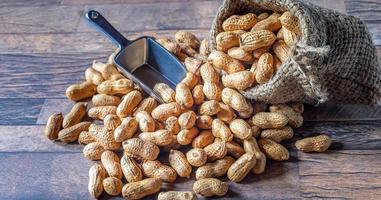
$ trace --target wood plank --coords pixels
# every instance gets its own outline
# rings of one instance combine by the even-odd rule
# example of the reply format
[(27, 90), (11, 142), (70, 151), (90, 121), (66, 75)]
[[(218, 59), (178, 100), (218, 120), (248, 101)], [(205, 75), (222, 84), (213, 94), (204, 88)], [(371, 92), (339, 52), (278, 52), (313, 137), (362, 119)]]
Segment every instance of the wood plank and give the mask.
[(378, 199), (381, 195), (381, 151), (335, 151), (319, 154), (312, 154), (298, 153), (299, 162), (300, 186), (302, 197), (307, 198), (321, 199), (325, 198), (332, 199)]
[(44, 99), (20, 99), (16, 98), (6, 99), (0, 98), (0, 125), (28, 125), (35, 124), (37, 120), (39, 114), (44, 102)]
[(334, 0), (336, 1), (328, 0), (306, 0), (306, 1), (322, 7), (334, 10), (342, 13), (346, 13), (346, 11), (345, 0)]
[(333, 121), (356, 120), (381, 120), (381, 107), (377, 106), (357, 105), (321, 105), (317, 107), (315, 106), (309, 106), (307, 105), (303, 114), (305, 121)]
[(82, 20), (83, 10), (82, 6), (28, 6), (16, 7), (0, 6), (0, 16), (7, 20), (0, 20), (0, 33), (43, 33), (50, 32), (48, 33), (61, 32), (72, 32), (76, 30), (78, 23)]
[(4, 0), (0, 1), (0, 7), (6, 7), (23, 6), (27, 6), (25, 5), (32, 6), (45, 6), (60, 5), (61, 1), (62, 0)]
[[(115, 4), (124, 4), (143, 3), (159, 3), (178, 2), (186, 2), (189, 0), (83, 0), (79, 1), (75, 0), (62, 0), (61, 4), (64, 5), (96, 5)], [(211, 0), (191, 0), (194, 1), (213, 1)], [(214, 1), (216, 0), (212, 0)], [(218, 0), (220, 1), (222, 0)]]

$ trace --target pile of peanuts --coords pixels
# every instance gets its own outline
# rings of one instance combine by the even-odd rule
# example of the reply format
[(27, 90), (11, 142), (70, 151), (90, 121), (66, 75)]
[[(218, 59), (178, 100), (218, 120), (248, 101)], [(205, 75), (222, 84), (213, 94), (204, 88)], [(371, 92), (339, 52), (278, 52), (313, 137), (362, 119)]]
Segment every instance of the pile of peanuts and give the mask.
[[(277, 13), (256, 15), (251, 13), (240, 16), (233, 15), (222, 24), (225, 31), (216, 36), (218, 51), (209, 52), (207, 40), (199, 41), (194, 34), (184, 31), (177, 31), (174, 40), (167, 38), (157, 39), (161, 44), (183, 61), (188, 71), (182, 82), (177, 85), (175, 90), (163, 83), (157, 83), (153, 90), (162, 97), (164, 103), (160, 104), (152, 97), (146, 96), (137, 85), (120, 73), (112, 62), (117, 51), (111, 55), (106, 63), (95, 61), (85, 72), (85, 82), (68, 87), (65, 95), (76, 103), (64, 117), (61, 112), (51, 115), (46, 125), (45, 134), (50, 140), (58, 140), (65, 143), (77, 142), (86, 145), (83, 150), (84, 157), (93, 161), (101, 160), (90, 168), (88, 190), (92, 197), (97, 198), (104, 192), (113, 196), (121, 195), (128, 199), (139, 199), (160, 191), (163, 182), (174, 183), (178, 177), (191, 178), (193, 168), (197, 168), (194, 175), (196, 179), (193, 185), (193, 191), (169, 191), (160, 193), (157, 199), (197, 199), (197, 194), (207, 197), (224, 195), (228, 192), (229, 184), (218, 179), (226, 175), (230, 181), (241, 182), (250, 172), (256, 175), (264, 172), (267, 160), (284, 161), (289, 159), (289, 152), (280, 142), (293, 138), (293, 129), (302, 126), (304, 106), (300, 103), (282, 104), (267, 106), (249, 101), (239, 92), (253, 85), (267, 82), (286, 59), (287, 45), (292, 45), (299, 34), (294, 21), (295, 17), (286, 12), (281, 15)], [(295, 145), (299, 150), (306, 152), (323, 152), (331, 145), (331, 139), (323, 134), (297, 141)], [(83, 120), (86, 115), (95, 120), (102, 120), (103, 124)], [(157, 159), (159, 154), (164, 157), (168, 156), (169, 165)], [(252, 64), (252, 69), (246, 70), (245, 66), (248, 62)], [(120, 159), (117, 153), (123, 147), (123, 155)], [(273, 53), (267, 53), (271, 48)]]

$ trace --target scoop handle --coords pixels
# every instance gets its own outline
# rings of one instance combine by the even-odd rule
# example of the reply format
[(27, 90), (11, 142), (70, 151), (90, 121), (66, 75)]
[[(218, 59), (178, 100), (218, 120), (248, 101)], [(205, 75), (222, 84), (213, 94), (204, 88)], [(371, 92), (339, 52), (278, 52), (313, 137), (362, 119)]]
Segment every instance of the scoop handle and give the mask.
[(101, 32), (106, 36), (115, 44), (121, 49), (129, 45), (131, 41), (128, 40), (110, 24), (99, 12), (94, 10), (91, 10), (86, 13), (85, 17), (97, 30)]

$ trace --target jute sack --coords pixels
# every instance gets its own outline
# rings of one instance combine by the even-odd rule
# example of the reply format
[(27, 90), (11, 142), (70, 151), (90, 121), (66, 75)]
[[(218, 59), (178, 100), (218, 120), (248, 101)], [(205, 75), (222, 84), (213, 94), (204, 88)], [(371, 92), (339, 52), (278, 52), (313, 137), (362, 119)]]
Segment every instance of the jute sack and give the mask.
[(353, 104), (381, 104), (381, 68), (378, 62), (375, 48), (368, 30), (364, 24), (357, 18), (349, 16), (299, 0), (225, 0), (216, 15), (211, 28), (209, 42), (211, 50), (216, 50), (215, 36), (222, 31), (222, 22), (233, 14), (244, 14), (250, 12), (258, 14), (264, 11), (284, 12), (288, 10), (298, 17), (301, 29), (301, 38), (292, 50), (291, 56), (276, 73), (268, 83), (257, 85), (242, 92), (247, 98), (268, 103), (302, 102), (310, 104), (317, 104), (327, 102)]

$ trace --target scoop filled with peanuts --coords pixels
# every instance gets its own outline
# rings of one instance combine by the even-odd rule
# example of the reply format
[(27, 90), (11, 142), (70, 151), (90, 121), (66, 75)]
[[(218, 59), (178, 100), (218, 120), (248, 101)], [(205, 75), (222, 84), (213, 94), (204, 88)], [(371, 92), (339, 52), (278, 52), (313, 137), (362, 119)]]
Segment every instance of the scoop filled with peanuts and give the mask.
[[(289, 152), (281, 143), (294, 137), (294, 128), (302, 127), (304, 106), (300, 103), (268, 105), (247, 100), (240, 92), (256, 84), (266, 83), (280, 67), (300, 34), (297, 19), (288, 12), (284, 13), (234, 15), (225, 20), (223, 27), (224, 31), (217, 35), (217, 50), (210, 52), (207, 40), (199, 41), (194, 34), (184, 31), (178, 31), (173, 38), (161, 38), (156, 40), (180, 59), (188, 71), (183, 81), (173, 88), (163, 83), (157, 83), (153, 89), (165, 101), (161, 105), (152, 97), (147, 96), (136, 84), (121, 74), (112, 62), (117, 51), (111, 55), (106, 63), (94, 61), (92, 66), (85, 71), (85, 81), (67, 88), (66, 95), (69, 99), (76, 102), (71, 111), (64, 116), (60, 113), (53, 114), (48, 120), (44, 134), (51, 140), (56, 140), (66, 143), (77, 142), (84, 145), (83, 153), (85, 158), (99, 162), (90, 167), (88, 189), (91, 196), (97, 198), (104, 192), (113, 196), (121, 195), (128, 199), (138, 199), (160, 192), (163, 182), (174, 183), (178, 177), (188, 178), (195, 177), (196, 181), (188, 191), (166, 191), (159, 194), (157, 199), (197, 199), (197, 194), (205, 197), (225, 195), (229, 189), (229, 184), (218, 179), (226, 175), (231, 182), (241, 182), (250, 172), (255, 175), (264, 173), (267, 159), (284, 162), (290, 158)], [(298, 140), (295, 145), (297, 149), (306, 152), (322, 152), (328, 149), (331, 143), (330, 136), (322, 134), (315, 137)], [(165, 164), (158, 156), (168, 158), (169, 164)], [(83, 121), (86, 115), (95, 121)], [(122, 148), (123, 155), (118, 157)], [(102, 125), (96, 122), (103, 121)]]

